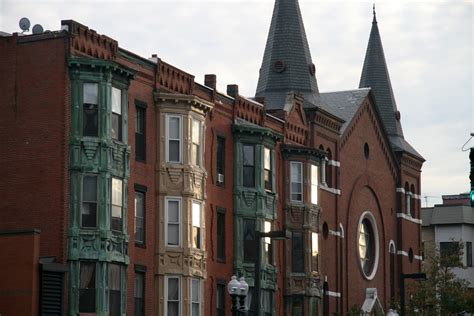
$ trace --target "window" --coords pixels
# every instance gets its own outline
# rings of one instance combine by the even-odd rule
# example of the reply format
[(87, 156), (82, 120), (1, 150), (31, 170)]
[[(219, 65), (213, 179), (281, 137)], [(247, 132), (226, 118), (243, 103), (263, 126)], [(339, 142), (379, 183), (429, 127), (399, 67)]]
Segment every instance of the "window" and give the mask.
[(225, 261), (225, 214), (226, 210), (224, 209), (218, 208), (217, 211), (217, 260), (223, 262)]
[[(264, 241), (265, 264), (269, 265), (273, 265), (274, 264), (273, 255), (273, 248), (272, 241), (270, 237), (266, 237), (265, 236)], [(272, 224), (268, 221), (265, 221), (264, 225), (264, 229), (265, 233), (267, 233), (271, 231)], [(259, 242), (261, 241), (256, 241)]]
[(390, 263), (389, 261), (390, 275), (390, 297), (394, 299), (395, 297), (395, 259), (396, 253), (394, 244), (392, 242), (389, 247), (390, 259), (389, 257)]
[(191, 164), (198, 166), (202, 165), (201, 164), (202, 150), (202, 125), (200, 121), (195, 119), (192, 119), (192, 137), (191, 158)]
[(264, 178), (265, 190), (272, 191), (273, 184), (272, 183), (272, 167), (271, 150), (265, 146), (264, 151)]
[(261, 302), (261, 300), (259, 300), (255, 297), (255, 292), (254, 287), (249, 287), (248, 295), (247, 296), (245, 301), (245, 305), (248, 309), (248, 310), (247, 314), (250, 316), (254, 316), (257, 315), (257, 310), (259, 309)]
[(199, 203), (193, 201), (192, 206), (192, 246), (195, 248), (201, 248), (202, 235), (201, 234), (201, 209), (202, 205)]
[(109, 264), (108, 278), (109, 298), (109, 316), (117, 316), (122, 315), (121, 312), (121, 266), (117, 264)]
[(136, 101), (136, 109), (135, 132), (135, 159), (141, 161), (146, 161), (146, 104), (138, 101)]
[(93, 228), (97, 227), (97, 176), (93, 175), (84, 175), (82, 179), (82, 195), (81, 218), (81, 227), (88, 228)]
[(472, 242), (467, 242), (465, 243), (466, 247), (466, 265), (467, 267), (471, 267), (473, 266), (472, 261)]
[(98, 126), (99, 122), (98, 117), (98, 84), (94, 83), (84, 83), (83, 86), (83, 136), (98, 137)]
[(167, 131), (167, 146), (166, 150), (167, 158), (167, 162), (180, 163), (181, 161), (181, 129), (182, 131), (181, 124), (181, 116), (173, 115), (167, 115), (166, 127)]
[(319, 310), (319, 301), (320, 299), (316, 297), (311, 297), (310, 300), (310, 308), (311, 306), (310, 315), (312, 316), (316, 316), (320, 315)]
[(304, 310), (303, 305), (304, 307), (304, 301), (302, 296), (294, 296), (292, 299), (292, 315), (297, 316), (303, 316), (304, 314)]
[(243, 147), (243, 186), (246, 187), (255, 187), (255, 169), (254, 164), (255, 166), (254, 153), (254, 145), (244, 144)]
[(79, 296), (79, 312), (88, 313), (94, 313), (96, 310), (96, 262), (80, 262), (80, 273)]
[(167, 232), (166, 234), (167, 246), (180, 246), (181, 244), (181, 200), (177, 198), (166, 198), (166, 212)]
[(327, 149), (327, 157), (328, 161), (326, 163), (326, 182), (328, 187), (332, 187), (332, 167), (330, 163), (330, 162), (332, 159), (332, 154), (330, 149), (328, 147)]
[(217, 284), (216, 302), (216, 306), (217, 316), (225, 316), (225, 284)]
[(257, 259), (256, 244), (255, 224), (255, 220), (251, 219), (243, 219), (243, 227), (244, 249), (244, 262), (250, 262), (254, 263)]
[(192, 278), (191, 283), (192, 281), (191, 288), (191, 315), (193, 316), (197, 316), (201, 315), (200, 311), (201, 307), (201, 299), (200, 295), (201, 293), (200, 284), (200, 280), (196, 278)]
[(460, 259), (455, 256), (460, 254), (460, 249), (459, 242), (440, 242), (440, 254), (441, 264), (448, 267), (452, 266), (456, 266), (459, 264), (459, 260)]
[(372, 228), (369, 220), (367, 219), (363, 219), (359, 226), (359, 235), (358, 239), (359, 255), (360, 260), (363, 270), (366, 275), (370, 275), (374, 261), (375, 254), (374, 247), (374, 240)]
[(318, 167), (314, 165), (311, 165), (311, 203), (314, 204), (318, 204)]
[(290, 162), (290, 169), (291, 173), (290, 177), (291, 181), (291, 189), (290, 187), (291, 193), (291, 200), (294, 201), (298, 201), (302, 202), (303, 200), (302, 183), (302, 163), (300, 162)]
[(180, 300), (181, 295), (180, 286), (180, 281), (179, 277), (169, 276), (166, 279), (165, 289), (166, 307), (166, 315), (171, 316), (179, 316), (181, 311), (180, 312), (181, 307)]
[(136, 272), (135, 275), (135, 287), (134, 294), (135, 312), (135, 316), (141, 316), (145, 315), (144, 302), (144, 296), (145, 278), (145, 274), (141, 272)]
[(111, 219), (111, 230), (122, 231), (123, 201), (123, 181), (117, 178), (112, 178), (112, 187), (111, 202), (112, 206)]
[(312, 243), (311, 262), (312, 271), (318, 271), (318, 253), (319, 255), (318, 246), (318, 234), (314, 232), (312, 232), (311, 235), (312, 238), (311, 239)]
[(411, 211), (411, 215), (414, 217), (416, 217), (416, 205), (415, 192), (415, 188), (413, 184), (412, 184), (410, 189), (411, 197), (411, 207), (410, 205)]
[(225, 138), (221, 137), (217, 137), (217, 155), (216, 159), (217, 179), (217, 184), (219, 185), (223, 185), (225, 180), (224, 176), (225, 172)]
[(140, 244), (144, 244), (145, 238), (145, 194), (142, 192), (135, 192), (135, 243)]
[(122, 140), (122, 92), (121, 90), (114, 87), (112, 87), (112, 126), (111, 135), (112, 139), (120, 141)]
[(272, 311), (274, 303), (273, 300), (273, 292), (268, 290), (262, 290), (263, 298), (263, 303), (264, 315), (267, 316), (272, 316)]
[(405, 183), (405, 200), (406, 214), (411, 216), (411, 194), (410, 189), (408, 183)]
[(304, 272), (304, 254), (303, 237), (303, 233), (301, 232), (293, 232), (292, 235), (292, 271), (295, 272)]

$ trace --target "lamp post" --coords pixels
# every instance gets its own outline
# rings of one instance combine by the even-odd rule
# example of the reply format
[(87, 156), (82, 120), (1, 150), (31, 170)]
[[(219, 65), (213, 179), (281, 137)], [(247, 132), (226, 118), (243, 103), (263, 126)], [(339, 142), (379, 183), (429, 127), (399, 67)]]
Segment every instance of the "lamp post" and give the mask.
[(255, 269), (255, 278), (254, 282), (255, 286), (255, 298), (251, 299), (257, 299), (258, 304), (257, 305), (258, 307), (256, 316), (260, 316), (261, 306), (261, 286), (260, 282), (261, 282), (260, 278), (261, 256), (261, 238), (269, 238), (273, 240), (283, 240), (291, 238), (291, 233), (287, 230), (282, 230), (280, 231), (276, 231), (264, 232), (256, 231), (257, 243), (257, 261)]
[(427, 273), (421, 273), (405, 274), (401, 273), (400, 276), (400, 314), (401, 316), (405, 316), (405, 279), (409, 279), (422, 281), (427, 279), (426, 274)]
[[(249, 291), (249, 287), (243, 276), (238, 281), (236, 276), (234, 274), (228, 284), (228, 292), (232, 299), (232, 315), (237, 316), (239, 311), (243, 313), (246, 311), (245, 303), (245, 299)], [(240, 302), (240, 307), (238, 307), (238, 297)]]

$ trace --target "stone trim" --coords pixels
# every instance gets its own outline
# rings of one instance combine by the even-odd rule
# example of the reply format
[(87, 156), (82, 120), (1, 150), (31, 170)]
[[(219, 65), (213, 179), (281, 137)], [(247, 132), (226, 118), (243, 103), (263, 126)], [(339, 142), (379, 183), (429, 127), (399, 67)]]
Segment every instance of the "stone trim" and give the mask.
[(399, 213), (397, 213), (397, 218), (401, 218), (414, 223), (421, 225), (422, 223), (422, 219), (419, 219), (411, 217), (411, 216), (401, 212)]
[(326, 297), (327, 296), (340, 298), (341, 297), (341, 293), (340, 292), (328, 291), (326, 292), (325, 293)]
[(324, 190), (331, 193), (338, 195), (341, 195), (341, 190), (339, 189), (331, 188), (327, 186), (321, 184), (320, 187), (320, 189)]
[(340, 167), (340, 162), (335, 160), (328, 160), (328, 164), (336, 167)]

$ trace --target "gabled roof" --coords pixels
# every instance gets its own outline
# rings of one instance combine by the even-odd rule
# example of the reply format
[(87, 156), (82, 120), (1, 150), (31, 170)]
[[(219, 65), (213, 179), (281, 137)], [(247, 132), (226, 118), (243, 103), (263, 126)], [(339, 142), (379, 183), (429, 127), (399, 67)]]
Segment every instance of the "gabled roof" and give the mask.
[(256, 93), (256, 97), (265, 97), (266, 108), (270, 110), (283, 108), (288, 93), (292, 92), (302, 94), (305, 100), (316, 105), (315, 98), (319, 93), (315, 73), (315, 69), (312, 61), (299, 6), (297, 0), (276, 0), (259, 77)]
[(396, 151), (405, 151), (422, 160), (423, 158), (404, 138), (403, 132), (400, 120), (400, 113), (398, 112), (396, 103), (385, 58), (381, 39), (376, 18), (375, 11), (374, 12), (371, 31), (368, 44), (360, 81), (359, 88), (363, 88), (370, 87), (375, 100), (375, 103), (387, 133), (393, 150)]
[(474, 225), (474, 208), (467, 205), (435, 205), (434, 207), (421, 209), (421, 217), (423, 226), (437, 225), (460, 224), (470, 224)]

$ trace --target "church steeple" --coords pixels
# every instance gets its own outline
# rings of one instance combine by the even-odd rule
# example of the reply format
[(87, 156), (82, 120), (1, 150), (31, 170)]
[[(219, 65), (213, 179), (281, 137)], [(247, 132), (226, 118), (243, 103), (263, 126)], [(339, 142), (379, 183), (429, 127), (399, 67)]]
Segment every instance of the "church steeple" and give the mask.
[(297, 0), (276, 0), (259, 77), (256, 95), (258, 97), (265, 97), (267, 108), (272, 109), (281, 108), (285, 103), (286, 96), (290, 92), (294, 92), (301, 93), (307, 102), (315, 104), (315, 99), (319, 94), (315, 73), (315, 67), (312, 61), (300, 10), (299, 5)]

